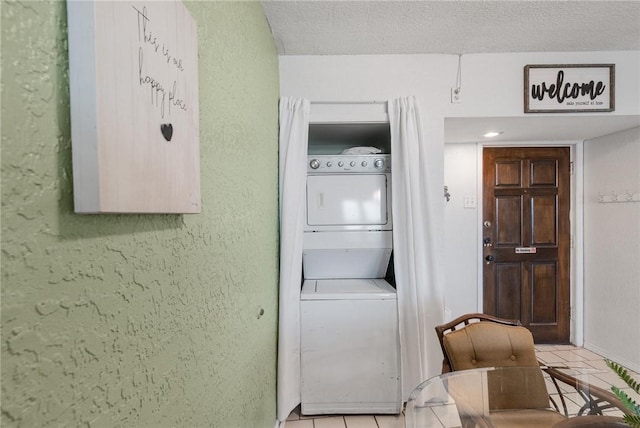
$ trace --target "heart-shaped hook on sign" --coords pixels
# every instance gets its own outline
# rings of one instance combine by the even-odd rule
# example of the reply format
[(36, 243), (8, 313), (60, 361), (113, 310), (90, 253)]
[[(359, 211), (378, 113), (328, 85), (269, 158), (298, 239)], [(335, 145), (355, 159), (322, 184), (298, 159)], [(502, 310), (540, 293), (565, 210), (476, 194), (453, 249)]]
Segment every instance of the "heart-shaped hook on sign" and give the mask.
[(161, 124), (160, 127), (161, 132), (164, 137), (167, 141), (171, 141), (171, 140), (173, 133), (173, 128), (172, 124), (168, 123), (170, 124)]

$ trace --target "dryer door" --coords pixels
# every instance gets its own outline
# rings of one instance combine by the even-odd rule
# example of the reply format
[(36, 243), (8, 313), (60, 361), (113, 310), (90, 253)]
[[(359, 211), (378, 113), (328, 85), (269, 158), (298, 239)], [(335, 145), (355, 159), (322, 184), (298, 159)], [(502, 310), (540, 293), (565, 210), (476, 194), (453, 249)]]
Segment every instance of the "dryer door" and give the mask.
[(336, 230), (340, 229), (349, 230), (386, 230), (391, 229), (388, 201), (388, 178), (386, 174), (343, 174), (341, 175), (308, 175), (307, 180), (307, 225), (306, 230)]

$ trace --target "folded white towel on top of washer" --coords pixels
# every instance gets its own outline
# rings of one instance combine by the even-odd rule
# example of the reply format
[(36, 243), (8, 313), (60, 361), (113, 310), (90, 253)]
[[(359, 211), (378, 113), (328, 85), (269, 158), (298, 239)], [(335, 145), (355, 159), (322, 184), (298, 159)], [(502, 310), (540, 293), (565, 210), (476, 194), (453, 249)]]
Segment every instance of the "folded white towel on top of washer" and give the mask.
[(343, 150), (340, 154), (347, 155), (357, 155), (372, 154), (376, 154), (381, 153), (382, 150), (378, 148), (369, 146), (355, 146), (357, 147), (353, 147)]

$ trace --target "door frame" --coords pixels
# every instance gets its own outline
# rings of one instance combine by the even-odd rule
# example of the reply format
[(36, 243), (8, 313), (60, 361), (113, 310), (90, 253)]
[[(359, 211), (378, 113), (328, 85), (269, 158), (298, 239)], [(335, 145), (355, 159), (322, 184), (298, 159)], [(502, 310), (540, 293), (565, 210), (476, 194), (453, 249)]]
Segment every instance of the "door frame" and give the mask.
[[(570, 147), (570, 161), (573, 166), (573, 170), (570, 179), (570, 231), (571, 235), (570, 258), (570, 305), (571, 309), (570, 332), (570, 343), (579, 346), (584, 346), (584, 279), (583, 275), (584, 249), (584, 219), (583, 188), (584, 184), (583, 169), (583, 141), (560, 141), (556, 142), (481, 142), (476, 145), (477, 175), (476, 179), (478, 200), (483, 200), (483, 148), (491, 147)], [(483, 258), (479, 256), (477, 260), (478, 265), (477, 294), (478, 298), (477, 307), (478, 312), (483, 312)], [(478, 255), (483, 255), (483, 230), (481, 226), (483, 219), (483, 209), (482, 204), (477, 204), (477, 251)]]

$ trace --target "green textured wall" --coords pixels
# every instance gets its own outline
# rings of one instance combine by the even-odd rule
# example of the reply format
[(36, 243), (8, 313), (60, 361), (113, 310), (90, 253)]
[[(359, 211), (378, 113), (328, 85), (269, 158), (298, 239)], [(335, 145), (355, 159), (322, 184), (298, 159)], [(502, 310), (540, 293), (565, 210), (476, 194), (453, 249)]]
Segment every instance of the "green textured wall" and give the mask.
[(1, 32), (2, 106), (2, 201), (2, 427), (90, 426), (209, 427), (273, 427), (275, 420), (277, 300), (277, 129), (278, 61), (275, 46), (259, 2), (186, 2), (199, 27), (199, 67), (202, 192), (202, 215), (79, 215), (73, 214), (65, 2), (2, 2)]

